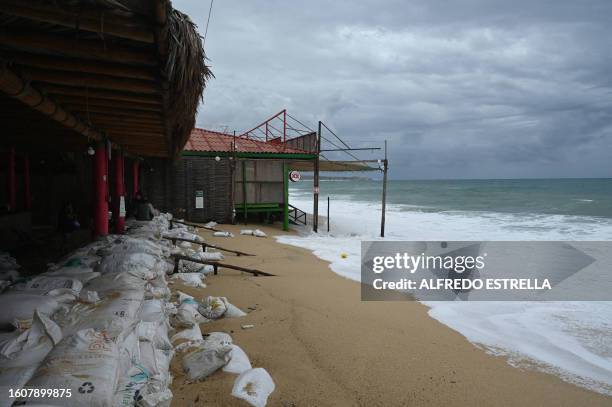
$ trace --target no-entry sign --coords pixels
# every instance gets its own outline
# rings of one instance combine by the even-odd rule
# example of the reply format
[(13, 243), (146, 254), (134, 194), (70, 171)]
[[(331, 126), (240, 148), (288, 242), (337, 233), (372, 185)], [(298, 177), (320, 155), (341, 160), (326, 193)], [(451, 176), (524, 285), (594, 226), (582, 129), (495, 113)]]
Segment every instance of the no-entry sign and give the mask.
[(301, 175), (298, 171), (294, 170), (289, 172), (289, 177), (290, 181), (295, 182), (296, 182), (300, 181), (301, 177)]

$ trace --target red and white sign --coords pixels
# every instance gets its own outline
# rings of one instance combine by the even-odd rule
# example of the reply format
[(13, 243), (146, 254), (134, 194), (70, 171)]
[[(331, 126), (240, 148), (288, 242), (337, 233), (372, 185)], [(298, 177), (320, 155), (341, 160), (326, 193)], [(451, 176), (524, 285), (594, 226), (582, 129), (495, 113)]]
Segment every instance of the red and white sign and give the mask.
[(301, 175), (298, 171), (294, 170), (289, 172), (289, 177), (290, 181), (295, 182), (297, 182), (301, 180)]

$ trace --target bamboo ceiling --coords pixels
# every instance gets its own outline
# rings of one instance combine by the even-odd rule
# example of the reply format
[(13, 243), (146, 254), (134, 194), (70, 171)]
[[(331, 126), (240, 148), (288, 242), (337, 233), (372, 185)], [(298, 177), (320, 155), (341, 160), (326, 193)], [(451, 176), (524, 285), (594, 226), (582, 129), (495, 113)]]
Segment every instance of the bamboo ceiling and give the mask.
[(204, 63), (205, 56), (200, 37), (195, 26), (187, 16), (173, 9), (169, 0), (38, 0), (25, 2), (18, 0), (0, 0), (0, 114), (3, 131), (1, 144), (28, 147), (45, 145), (49, 148), (58, 147), (66, 151), (78, 151), (92, 141), (107, 138), (116, 146), (133, 155), (166, 157), (176, 156), (183, 147), (195, 123), (195, 114), (207, 80), (212, 74)]

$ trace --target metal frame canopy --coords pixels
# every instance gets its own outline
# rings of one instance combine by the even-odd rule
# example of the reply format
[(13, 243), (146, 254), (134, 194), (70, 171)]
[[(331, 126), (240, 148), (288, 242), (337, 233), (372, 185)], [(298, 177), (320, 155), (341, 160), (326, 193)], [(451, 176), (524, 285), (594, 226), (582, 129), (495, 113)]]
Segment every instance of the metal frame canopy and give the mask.
[(208, 78), (212, 75), (205, 63), (205, 54), (200, 37), (188, 16), (174, 9), (169, 0), (34, 0), (26, 2), (18, 0), (0, 0), (0, 105), (4, 134), (0, 143), (26, 151), (54, 149), (61, 151), (81, 151), (95, 141), (110, 141), (112, 146), (134, 155), (146, 156), (173, 157), (180, 152), (194, 125), (196, 110)]

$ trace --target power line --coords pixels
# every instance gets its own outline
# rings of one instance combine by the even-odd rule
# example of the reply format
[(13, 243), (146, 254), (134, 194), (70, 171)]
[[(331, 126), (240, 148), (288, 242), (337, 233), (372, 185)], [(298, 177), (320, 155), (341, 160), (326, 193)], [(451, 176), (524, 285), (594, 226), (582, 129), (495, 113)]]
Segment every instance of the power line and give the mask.
[(205, 44), (206, 38), (211, 16), (214, 0), (211, 0), (209, 10), (205, 31), (203, 38), (203, 47)]

